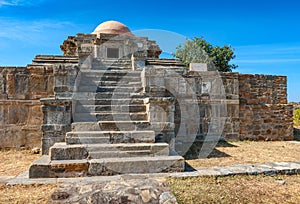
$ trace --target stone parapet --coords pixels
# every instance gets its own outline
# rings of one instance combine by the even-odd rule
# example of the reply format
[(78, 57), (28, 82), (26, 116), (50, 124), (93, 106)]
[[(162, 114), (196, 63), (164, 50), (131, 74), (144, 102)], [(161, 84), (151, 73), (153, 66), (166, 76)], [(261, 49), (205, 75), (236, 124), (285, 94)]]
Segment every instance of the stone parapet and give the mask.
[(78, 64), (78, 57), (76, 56), (69, 56), (51, 55), (36, 55), (34, 59), (32, 60), (33, 64), (49, 64), (66, 63), (71, 63)]
[(260, 75), (240, 74), (239, 77), (239, 95), (241, 104), (253, 105), (264, 104), (287, 104), (287, 76)]
[(39, 99), (43, 97), (47, 97), (53, 95), (53, 67), (49, 65), (29, 65), (26, 67), (0, 67), (0, 96), (2, 99), (17, 100), (32, 100)]

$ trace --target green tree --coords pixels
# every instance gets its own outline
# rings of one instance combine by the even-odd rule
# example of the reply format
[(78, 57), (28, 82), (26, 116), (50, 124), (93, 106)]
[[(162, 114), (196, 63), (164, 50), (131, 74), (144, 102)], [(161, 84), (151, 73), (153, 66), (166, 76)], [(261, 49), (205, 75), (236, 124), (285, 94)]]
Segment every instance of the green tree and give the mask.
[(237, 65), (233, 64), (229, 64), (230, 60), (234, 59), (236, 57), (234, 51), (231, 47), (226, 45), (222, 47), (218, 46), (213, 46), (202, 37), (200, 38), (195, 37), (193, 40), (187, 40), (183, 46), (179, 45), (176, 49), (174, 56), (180, 59), (187, 66), (189, 66), (189, 63), (207, 63), (210, 70), (214, 68), (219, 71), (226, 72), (230, 72), (234, 69), (238, 67)]

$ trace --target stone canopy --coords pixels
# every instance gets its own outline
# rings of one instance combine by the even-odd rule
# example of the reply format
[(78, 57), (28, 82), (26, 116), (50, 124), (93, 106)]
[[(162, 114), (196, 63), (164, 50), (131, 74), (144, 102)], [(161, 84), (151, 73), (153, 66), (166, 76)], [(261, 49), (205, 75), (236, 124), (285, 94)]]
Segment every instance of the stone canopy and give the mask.
[(158, 59), (162, 51), (154, 40), (150, 40), (146, 37), (134, 36), (126, 25), (116, 21), (108, 21), (98, 25), (92, 34), (78, 34), (75, 36), (70, 36), (65, 40), (61, 46), (64, 56), (76, 56), (80, 57), (85, 56), (91, 56), (95, 58), (107, 59), (111, 58), (112, 59), (122, 58), (129, 59), (133, 56), (137, 59), (144, 59), (151, 58)]

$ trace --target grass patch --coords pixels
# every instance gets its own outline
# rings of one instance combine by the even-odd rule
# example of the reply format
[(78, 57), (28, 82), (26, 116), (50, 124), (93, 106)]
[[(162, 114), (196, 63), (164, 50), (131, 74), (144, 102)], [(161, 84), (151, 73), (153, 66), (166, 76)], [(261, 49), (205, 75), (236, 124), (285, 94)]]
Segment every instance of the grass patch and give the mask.
[[(185, 204), (194, 203), (300, 203), (300, 175), (268, 177), (269, 176), (258, 175), (260, 176), (241, 176), (219, 177), (209, 177), (187, 178), (169, 178), (168, 182), (179, 203)], [(284, 180), (285, 184), (281, 184)]]

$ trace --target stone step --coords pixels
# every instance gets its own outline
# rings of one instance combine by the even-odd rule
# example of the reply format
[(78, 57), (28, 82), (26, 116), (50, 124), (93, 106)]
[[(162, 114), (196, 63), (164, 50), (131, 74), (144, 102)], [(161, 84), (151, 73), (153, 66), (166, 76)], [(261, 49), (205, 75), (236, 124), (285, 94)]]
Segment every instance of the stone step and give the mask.
[(132, 67), (130, 66), (125, 65), (119, 66), (121, 65), (116, 66), (112, 66), (98, 65), (94, 64), (92, 68), (95, 70), (111, 71), (131, 71), (132, 69)]
[(99, 93), (91, 92), (74, 92), (72, 98), (76, 100), (99, 99), (127, 99), (132, 97), (133, 98), (143, 98), (144, 96), (143, 94), (139, 93), (114, 92), (97, 92)]
[(154, 157), (150, 156), (145, 156), (141, 157), (126, 157), (121, 159), (117, 158), (109, 158), (86, 160), (88, 159), (78, 160), (58, 160), (50, 161), (46, 159), (40, 159), (33, 163), (29, 171), (30, 178), (67, 178), (89, 176), (110, 176), (122, 174), (139, 174), (160, 173), (183, 172), (185, 168), (184, 158), (180, 156), (158, 156)]
[(76, 99), (87, 99), (104, 98), (121, 97), (130, 98), (131, 94), (132, 93), (120, 92), (99, 92), (101, 93), (93, 92), (74, 92), (73, 94), (73, 98)]
[(76, 88), (76, 91), (81, 92), (115, 92), (113, 91), (120, 92), (141, 92), (143, 88), (141, 83), (139, 82), (135, 82), (124, 84), (117, 83), (113, 82), (114, 83), (108, 82), (103, 82), (89, 80), (79, 84)]
[(99, 122), (76, 122), (72, 123), (71, 128), (72, 126), (72, 131), (148, 131), (153, 130), (157, 132), (164, 131), (170, 131), (174, 130), (175, 126), (175, 124), (170, 122), (151, 122), (151, 123), (147, 121), (103, 121)]
[(95, 83), (93, 84), (86, 84), (77, 86), (76, 91), (77, 92), (92, 92), (96, 93), (98, 89), (98, 82), (97, 84)]
[(143, 89), (141, 87), (135, 86), (125, 86), (127, 87), (119, 86), (99, 86), (95, 84), (91, 85), (90, 84), (88, 85), (82, 85), (78, 86), (76, 91), (79, 92), (117, 92), (130, 93), (139, 92)]
[(99, 122), (99, 127), (103, 130), (107, 130), (112, 131), (110, 130), (119, 131), (125, 131), (142, 130), (149, 130), (150, 126), (150, 123), (147, 121), (103, 121)]
[(88, 113), (86, 114), (78, 113), (74, 112), (72, 116), (73, 122), (96, 122), (100, 121), (94, 116), (96, 115), (92, 115)]
[(121, 67), (123, 66), (128, 67), (132, 65), (132, 62), (130, 61), (120, 61), (110, 60), (106, 61), (108, 60), (102, 61), (104, 60), (100, 61), (95, 61), (95, 60), (91, 63), (93, 63), (93, 65), (103, 66), (116, 67)]
[(79, 81), (78, 86), (78, 87), (83, 86), (87, 86), (98, 87), (108, 86), (112, 87), (112, 86), (116, 88), (119, 87), (127, 87), (132, 88), (130, 87), (137, 88), (141, 88), (142, 86), (142, 82), (140, 81), (131, 81), (127, 82), (126, 80), (123, 84), (123, 81), (100, 81), (99, 79), (95, 79), (91, 78), (92, 79), (84, 80)]
[(72, 123), (72, 131), (126, 131), (145, 130), (149, 130), (151, 124), (147, 121), (102, 121), (100, 122), (78, 122)]
[(124, 79), (126, 81), (130, 81), (128, 80), (134, 79), (134, 81), (141, 81), (141, 77), (137, 75), (124, 75), (120, 74), (118, 75), (102, 75), (96, 76), (98, 75), (86, 76), (80, 76), (82, 77), (78, 78), (78, 81), (84, 81), (88, 80), (99, 81), (120, 81)]
[(84, 113), (93, 112), (97, 113), (102, 112), (112, 112), (129, 113), (146, 112), (146, 106), (144, 105), (87, 105), (77, 104), (76, 107), (76, 112), (79, 113)]
[(136, 92), (140, 92), (142, 89), (142, 87), (134, 86), (126, 86), (128, 87), (120, 86), (98, 86), (97, 88), (97, 92), (126, 92), (124, 93), (129, 92), (131, 93)]
[(142, 83), (140, 79), (128, 79), (122, 80), (124, 79), (118, 80), (101, 80), (101, 78), (88, 78), (90, 79), (86, 79), (78, 81), (77, 82), (77, 87), (84, 86), (111, 86), (128, 87), (142, 87)]
[(95, 76), (112, 75), (119, 75), (136, 76), (140, 76), (141, 72), (141, 71), (122, 70), (95, 70), (91, 69), (93, 70), (86, 70), (88, 71), (82, 70), (81, 69), (80, 74), (83, 76), (87, 76), (87, 77), (91, 76)]
[(113, 65), (126, 64), (130, 64), (133, 62), (129, 59), (105, 59), (95, 58), (94, 60), (93, 58), (93, 63), (104, 64), (110, 65), (115, 64)]
[(115, 157), (122, 158), (133, 157), (150, 156), (156, 156), (160, 154), (154, 154), (150, 152), (152, 151), (146, 150), (140, 150), (138, 151), (108, 151), (90, 152), (89, 155), (89, 159), (94, 159), (111, 158), (117, 158)]
[(154, 143), (155, 141), (155, 135), (154, 131), (83, 131), (79, 132), (68, 132), (66, 135), (66, 143), (69, 144), (87, 144), (108, 143), (112, 143), (110, 144), (119, 143)]
[(115, 98), (111, 99), (107, 99), (101, 98), (103, 99), (98, 99), (95, 101), (95, 105), (113, 105), (111, 106), (118, 105), (144, 105), (144, 99), (140, 98), (133, 98), (129, 99), (127, 98), (119, 99)]
[(104, 106), (102, 105), (111, 106), (118, 106), (137, 105), (144, 105), (144, 99), (140, 98), (132, 98), (114, 99), (116, 98), (110, 99), (101, 99), (89, 98), (91, 99), (85, 98), (77, 98), (76, 100), (75, 96), (72, 100), (74, 105), (76, 104), (76, 106), (81, 105), (89, 105)]
[(118, 92), (101, 92), (97, 93), (95, 97), (98, 99), (105, 99), (114, 98), (118, 99), (125, 98), (130, 98), (132, 95), (132, 93)]
[(66, 137), (65, 140), (66, 138), (66, 143), (69, 144), (102, 144), (106, 143), (109, 144), (110, 142), (110, 138), (108, 137)]
[(169, 154), (169, 145), (166, 143), (136, 143), (128, 144), (124, 143), (114, 144), (79, 144), (69, 145), (65, 143), (55, 143), (50, 149), (50, 160), (73, 160), (90, 159), (90, 153), (92, 152), (95, 158), (101, 158), (101, 153), (103, 153), (103, 157), (107, 158), (107, 157), (111, 158), (116, 157), (119, 152), (119, 157), (124, 154), (124, 158), (128, 156), (126, 154), (134, 153), (132, 154), (137, 154), (140, 152), (143, 156), (144, 154), (155, 156), (153, 155), (168, 156)]
[(91, 113), (77, 113), (75, 112), (76, 121), (79, 122), (99, 121), (129, 121), (133, 120), (136, 121), (144, 121), (148, 119), (148, 117), (147, 113), (109, 113), (105, 112), (97, 113), (89, 112)]
[(136, 157), (122, 158), (122, 160), (117, 158), (113, 158), (95, 159), (90, 161), (89, 170), (89, 174), (96, 176), (113, 175), (120, 174), (137, 173), (135, 174), (148, 173), (173, 172), (180, 172), (184, 171), (185, 163), (183, 157), (179, 156), (158, 156), (154, 157)]
[(121, 75), (123, 74), (115, 75), (105, 75), (105, 74), (101, 76), (93, 75), (84, 75), (79, 77), (81, 78), (77, 80), (83, 81), (88, 80), (109, 81), (127, 81), (125, 82), (132, 81), (141, 81), (141, 77), (138, 75)]
[[(89, 152), (108, 151), (142, 151), (147, 150), (151, 152), (152, 154), (161, 152), (160, 154), (170, 155), (169, 154), (169, 145), (166, 143), (119, 143), (115, 144), (96, 144), (86, 145), (85, 147)], [(73, 146), (71, 145), (70, 145), (68, 146)]]
[(132, 63), (129, 59), (128, 61), (126, 60), (127, 61), (123, 60), (122, 61), (111, 59), (113, 60), (93, 60), (93, 64), (98, 65), (114, 66), (120, 66), (124, 65), (128, 66), (132, 64)]
[(133, 87), (131, 86), (136, 87), (142, 87), (142, 82), (140, 81), (125, 81), (121, 80), (123, 81), (97, 81), (99, 82), (98, 85), (99, 86), (128, 86)]

